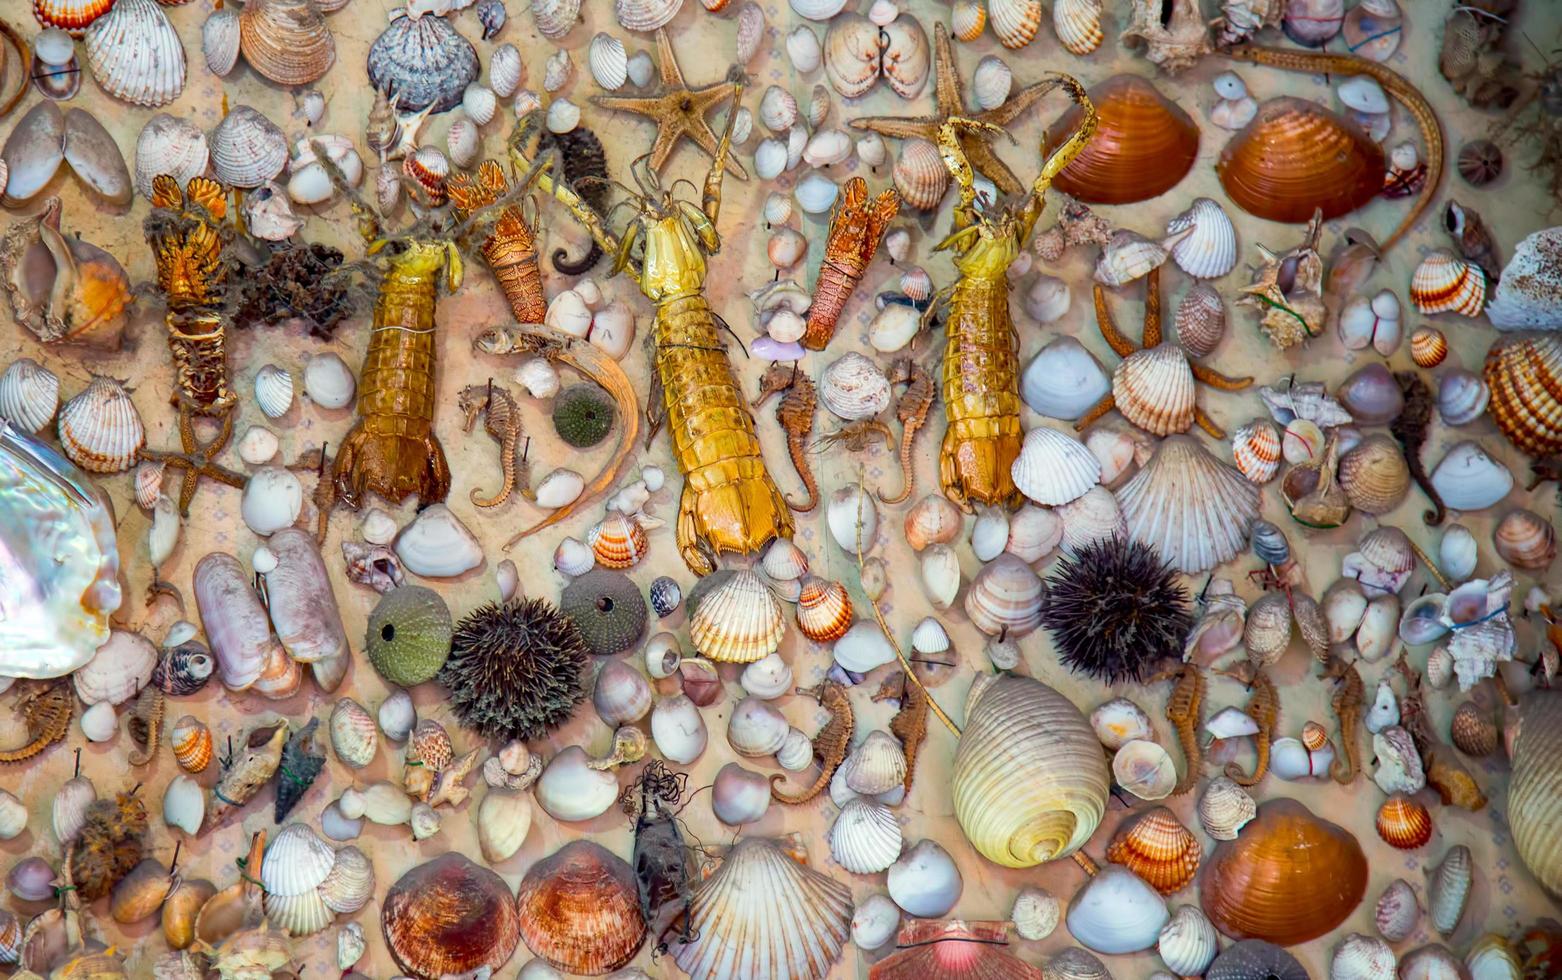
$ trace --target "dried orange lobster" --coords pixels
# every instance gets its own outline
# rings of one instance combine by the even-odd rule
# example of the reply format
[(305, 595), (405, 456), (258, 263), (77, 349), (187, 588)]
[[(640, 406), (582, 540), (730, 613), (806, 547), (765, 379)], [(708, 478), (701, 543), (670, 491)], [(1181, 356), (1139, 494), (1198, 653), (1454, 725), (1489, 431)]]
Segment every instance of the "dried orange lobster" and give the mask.
[[(497, 281), (517, 321), (523, 324), (543, 323), (547, 306), (543, 291), (534, 231), (518, 205), (506, 204), (500, 211), (497, 219), (482, 240), (479, 249)], [(456, 174), (446, 182), (449, 199), (458, 217), (465, 220), (479, 209), (499, 202), (510, 194), (510, 188), (498, 164), (493, 161), (484, 161), (475, 176)]]
[[(700, 207), (664, 192), (644, 156), (630, 167), (641, 190), (629, 200), (638, 210), (620, 241), (568, 186), (540, 172), (538, 185), (565, 205), (605, 251), (616, 256), (614, 272), (624, 271), (657, 306), (651, 335), (655, 371), (647, 418), (652, 436), (665, 416), (685, 480), (676, 529), (679, 551), (690, 569), (701, 576), (716, 570), (716, 557), (725, 552), (752, 553), (778, 537), (789, 537), (794, 527), (789, 508), (765, 466), (752, 417), (726, 353), (722, 335), (725, 325), (705, 299), (706, 256), (718, 252), (721, 240), (715, 226), (720, 206), (720, 190), (737, 112), (731, 112), (704, 186)], [(522, 150), (528, 126), (517, 125), (510, 152), (518, 169), (532, 169)], [(733, 72), (739, 98), (743, 88), (741, 72)], [(637, 259), (631, 252), (643, 235), (643, 250)]]
[(847, 180), (833, 214), (812, 302), (809, 308), (802, 345), (813, 350), (823, 350), (834, 335), (840, 315), (876, 252), (887, 225), (898, 213), (900, 200), (896, 190), (888, 189), (870, 200), (865, 180), (859, 176)]
[(947, 305), (947, 344), (943, 362), (941, 392), (946, 407), (947, 427), (940, 453), (940, 476), (945, 496), (969, 511), (974, 503), (1015, 507), (1023, 500), (1009, 473), (1021, 447), (1018, 338), (1009, 313), (1007, 271), (1029, 237), (1044, 207), (1044, 196), (1054, 177), (1080, 153), (1097, 129), (1097, 114), (1082, 85), (1069, 75), (1055, 74), (1048, 81), (1063, 88), (1084, 110), (1080, 127), (1045, 161), (1029, 193), (1016, 207), (977, 209), (975, 176), (959, 140), (961, 129), (1003, 130), (961, 117), (950, 117), (939, 130), (939, 151), (959, 188), (954, 232), (935, 248), (952, 251), (959, 279), (937, 295), (930, 309)]

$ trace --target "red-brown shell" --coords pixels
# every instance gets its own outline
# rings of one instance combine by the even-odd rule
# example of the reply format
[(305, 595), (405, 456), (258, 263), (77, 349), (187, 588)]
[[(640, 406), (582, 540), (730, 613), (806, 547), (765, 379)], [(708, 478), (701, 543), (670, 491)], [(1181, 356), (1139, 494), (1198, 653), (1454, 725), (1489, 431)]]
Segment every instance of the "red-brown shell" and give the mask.
[(1316, 208), (1321, 208), (1326, 220), (1344, 215), (1368, 203), (1382, 190), (1386, 164), (1383, 150), (1361, 128), (1317, 103), (1303, 99), (1284, 97), (1266, 101), (1252, 121), (1234, 136), (1222, 152), (1216, 167), (1220, 182), (1233, 202), (1255, 216), (1288, 224), (1308, 221)]
[(956, 980), (961, 977), (976, 980), (1041, 980), (1043, 973), (1006, 950), (1009, 922), (911, 919), (900, 928), (896, 941), (896, 951), (873, 964), (869, 971), (869, 980)]
[(1416, 800), (1403, 794), (1395, 794), (1387, 799), (1379, 809), (1376, 819), (1377, 832), (1385, 842), (1398, 849), (1411, 850), (1422, 846), (1430, 840), (1433, 828), (1431, 815), (1427, 808)]
[(594, 842), (576, 839), (530, 868), (522, 880), (517, 895), (521, 937), (532, 952), (559, 970), (574, 974), (604, 975), (625, 965), (638, 951), (646, 933), (634, 875), (628, 863)]
[(390, 951), (400, 969), (411, 976), (430, 980), (450, 974), (465, 974), (486, 966), (496, 971), (511, 958), (520, 941), (520, 917), (506, 883), (498, 874), (478, 865), (459, 853), (448, 852), (407, 872), (390, 887), (382, 907), (382, 928)]
[(1198, 839), (1165, 807), (1156, 807), (1132, 822), (1121, 827), (1107, 848), (1106, 860), (1128, 867), (1164, 895), (1171, 895), (1190, 884), (1196, 875), (1202, 852)]
[(1278, 798), (1261, 804), (1256, 818), (1244, 827), (1236, 840), (1220, 842), (1211, 853), (1202, 873), (1199, 890), (1202, 908), (1220, 932), (1235, 939), (1258, 938), (1283, 946), (1302, 944), (1331, 932), (1346, 920), (1365, 894), (1368, 875), (1366, 858), (1356, 838), (1343, 828), (1320, 818), (1294, 799)]
[[(1154, 198), (1174, 188), (1192, 168), (1198, 152), (1199, 128), (1190, 116), (1142, 76), (1116, 75), (1092, 87), (1089, 94), (1099, 116), (1097, 132), (1079, 155), (1058, 174), (1051, 187), (1084, 203), (1125, 204)], [(1065, 111), (1047, 130), (1043, 154), (1049, 154), (1076, 130), (1083, 110), (1076, 106)]]

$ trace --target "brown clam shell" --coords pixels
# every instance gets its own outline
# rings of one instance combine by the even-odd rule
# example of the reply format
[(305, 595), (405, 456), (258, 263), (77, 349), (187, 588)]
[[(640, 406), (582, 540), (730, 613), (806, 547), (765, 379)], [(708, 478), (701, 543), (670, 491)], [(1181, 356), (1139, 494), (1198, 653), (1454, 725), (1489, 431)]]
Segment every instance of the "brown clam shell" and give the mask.
[[(1198, 152), (1199, 130), (1192, 118), (1147, 80), (1137, 75), (1116, 75), (1092, 87), (1089, 94), (1099, 116), (1097, 132), (1080, 154), (1053, 180), (1053, 188), (1084, 203), (1123, 204), (1147, 200), (1171, 190), (1191, 169)], [(1049, 155), (1078, 128), (1083, 110), (1076, 106), (1065, 111), (1047, 130), (1042, 155)]]
[(411, 869), (390, 887), (382, 907), (382, 928), (389, 948), (399, 968), (410, 976), (431, 980), (449, 974), (466, 974), (485, 966), (496, 971), (511, 958), (520, 940), (520, 918), (506, 884), (498, 874), (479, 866), (461, 854), (451, 852)]
[(1244, 827), (1236, 839), (1216, 845), (1203, 869), (1198, 892), (1203, 909), (1220, 932), (1235, 939), (1258, 938), (1284, 946), (1301, 944), (1327, 934), (1343, 923), (1363, 898), (1368, 878), (1367, 860), (1356, 838), (1343, 828), (1318, 817), (1298, 801), (1281, 797), (1261, 804), (1256, 818)]
[(1312, 101), (1284, 96), (1264, 103), (1253, 120), (1233, 137), (1223, 151), (1216, 166), (1220, 182), (1232, 201), (1250, 214), (1273, 221), (1297, 224), (1308, 220), (1319, 207), (1326, 220), (1342, 216), (1368, 203), (1382, 190), (1386, 166), (1383, 150), (1357, 125)]
[(521, 936), (530, 950), (556, 968), (571, 974), (604, 975), (623, 966), (635, 956), (645, 936), (646, 926), (641, 913), (635, 877), (627, 862), (589, 840), (573, 840), (547, 858), (533, 865), (521, 881), (516, 900)]

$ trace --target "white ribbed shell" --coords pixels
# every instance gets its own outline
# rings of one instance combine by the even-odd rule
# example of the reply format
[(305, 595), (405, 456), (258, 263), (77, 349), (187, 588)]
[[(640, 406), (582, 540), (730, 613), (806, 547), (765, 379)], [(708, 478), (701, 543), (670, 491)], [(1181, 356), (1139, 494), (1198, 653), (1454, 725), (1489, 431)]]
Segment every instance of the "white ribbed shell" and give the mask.
[(182, 188), (192, 178), (204, 174), (208, 165), (209, 151), (205, 134), (189, 120), (161, 112), (147, 121), (137, 139), (134, 163), (134, 180), (137, 191), (147, 198), (151, 198), (153, 178), (160, 174), (170, 174)]
[(250, 188), (261, 186), (279, 175), (288, 162), (288, 142), (282, 130), (257, 110), (247, 105), (238, 105), (214, 127), (209, 137), (211, 164), (214, 175), (219, 182), (235, 187)]
[(1259, 490), (1234, 468), (1219, 461), (1191, 436), (1172, 436), (1163, 441), (1147, 465), (1116, 493), (1131, 538), (1155, 547), (1162, 558), (1187, 575), (1207, 571), (1235, 557), (1246, 545), (1249, 528), (1259, 511)]
[(727, 663), (752, 663), (777, 650), (785, 629), (781, 605), (757, 573), (745, 569), (735, 571), (727, 581), (717, 586), (699, 602), (690, 621), (690, 637), (697, 651), (710, 660)]
[(1195, 200), (1190, 207), (1172, 219), (1166, 227), (1169, 235), (1191, 228), (1192, 232), (1171, 246), (1172, 259), (1183, 271), (1196, 279), (1211, 279), (1223, 277), (1235, 267), (1237, 259), (1237, 242), (1235, 229), (1229, 217), (1218, 203), (1208, 198), (1202, 197)]
[(615, 0), (615, 13), (620, 24), (628, 30), (647, 33), (656, 31), (670, 22), (680, 9), (683, 0)]
[(273, 897), (287, 898), (314, 892), (329, 875), (336, 861), (336, 850), (307, 824), (291, 823), (282, 828), (267, 846), (261, 872), (261, 882), (269, 899)]
[(30, 433), (36, 433), (42, 430), (54, 416), (59, 405), (59, 378), (31, 358), (18, 358), (0, 376), (0, 418)]
[(119, 0), (110, 11), (92, 23), (85, 36), (84, 44), (94, 77), (105, 92), (126, 102), (149, 107), (165, 105), (178, 98), (185, 85), (185, 53), (181, 42), (162, 7), (154, 0)]
[(1508, 792), (1508, 820), (1518, 854), (1530, 871), (1553, 896), (1562, 896), (1562, 767), (1557, 764), (1562, 755), (1562, 696), (1555, 693), (1539, 693), (1530, 696), (1522, 708), (1519, 735), (1514, 747), (1513, 773)]
[(1164, 343), (1156, 347), (1135, 352), (1121, 362), (1113, 373), (1112, 388), (1118, 411), (1133, 424), (1157, 436), (1188, 432), (1194, 422), (1196, 390), (1195, 381), (1185, 353), (1176, 344)]
[(96, 375), (87, 388), (66, 402), (59, 411), (57, 431), (65, 456), (88, 472), (104, 474), (125, 471), (135, 464), (138, 450), (145, 444), (145, 429), (129, 394), (117, 380)]
[(833, 858), (845, 869), (856, 874), (874, 874), (886, 870), (900, 855), (903, 843), (902, 831), (891, 809), (883, 805), (858, 798), (849, 801), (840, 811), (829, 833), (830, 850)]
[(1011, 466), (1011, 476), (1017, 488), (1035, 503), (1050, 506), (1065, 504), (1078, 498), (1100, 482), (1101, 466), (1094, 454), (1078, 439), (1067, 433), (1039, 425), (1026, 434), (1020, 453)]

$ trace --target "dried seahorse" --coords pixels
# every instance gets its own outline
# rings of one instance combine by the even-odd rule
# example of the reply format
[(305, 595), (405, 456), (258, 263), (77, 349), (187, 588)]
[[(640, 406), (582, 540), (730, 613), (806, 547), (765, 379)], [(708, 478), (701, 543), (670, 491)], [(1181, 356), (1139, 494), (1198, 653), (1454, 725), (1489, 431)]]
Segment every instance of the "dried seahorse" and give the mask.
[(1203, 775), (1203, 755), (1198, 736), (1206, 684), (1202, 669), (1195, 663), (1186, 663), (1157, 674), (1145, 682), (1150, 684), (1165, 680), (1173, 680), (1173, 687), (1167, 703), (1166, 716), (1175, 728), (1186, 759), (1185, 771), (1172, 791), (1172, 796), (1188, 792)]
[(814, 753), (821, 765), (821, 770), (815, 782), (798, 794), (788, 794), (779, 787), (786, 777), (779, 774), (771, 776), (771, 795), (775, 801), (787, 804), (801, 804), (813, 800), (827, 787), (836, 770), (846, 758), (854, 728), (854, 718), (850, 701), (843, 686), (833, 681), (826, 680), (816, 687), (798, 691), (818, 700), (823, 707), (831, 713), (831, 718), (812, 738)]
[(1403, 396), (1403, 409), (1389, 424), (1390, 432), (1401, 444), (1411, 477), (1432, 502), (1433, 508), (1423, 512), (1423, 522), (1430, 526), (1440, 525), (1446, 516), (1446, 507), (1438, 491), (1431, 482), (1422, 460), (1422, 450), (1427, 441), (1434, 401), (1428, 385), (1416, 372), (1395, 372), (1394, 377)]
[(817, 400), (814, 382), (804, 373), (799, 371), (783, 395), (777, 410), (777, 417), (785, 433), (789, 456), (797, 473), (803, 482), (808, 496), (802, 503), (794, 503), (790, 497), (786, 498), (787, 506), (800, 513), (812, 511), (818, 504), (818, 485), (807, 460), (806, 448), (813, 429)]
[(1353, 782), (1361, 770), (1358, 737), (1365, 701), (1364, 683), (1355, 666), (1336, 656), (1329, 659), (1321, 676), (1335, 680), (1335, 688), (1331, 698), (1331, 704), (1339, 724), (1342, 754), (1336, 757), (1330, 765), (1329, 773), (1336, 783), (1347, 784)]
[(935, 388), (932, 375), (909, 358), (901, 358), (892, 366), (889, 376), (892, 385), (904, 383), (906, 387), (896, 404), (896, 416), (902, 427), (899, 454), (899, 461), (903, 484), (901, 492), (893, 497), (886, 497), (881, 490), (877, 492), (880, 501), (887, 504), (897, 504), (907, 500), (914, 491), (915, 481), (911, 450), (916, 434), (925, 423), (934, 400)]
[(32, 758), (66, 736), (72, 716), (75, 698), (72, 686), (66, 680), (57, 680), (41, 686), (35, 686), (21, 695), (17, 707), (28, 733), (28, 741), (17, 749), (0, 750), (0, 763), (17, 763)]
[(793, 363), (773, 363), (761, 377), (757, 394), (750, 402), (750, 407), (756, 409), (760, 407), (774, 394), (786, 391), (794, 382), (800, 373), (797, 364)]
[(129, 762), (135, 766), (142, 766), (152, 761), (160, 745), (165, 717), (166, 704), (164, 692), (155, 685), (148, 685), (138, 696), (128, 716), (127, 729), (135, 746), (129, 754)]
[(499, 506), (507, 500), (512, 490), (517, 489), (530, 501), (536, 498), (530, 488), (525, 457), (518, 455), (523, 429), (519, 406), (503, 385), (495, 385), (491, 379), (487, 384), (466, 386), (458, 395), (458, 405), (464, 416), (464, 432), (472, 432), (479, 414), (483, 417), (486, 432), (499, 443), (503, 480), (501, 488), (493, 497), (483, 498), (475, 487), (468, 494), (473, 505), (486, 508)]
[(1253, 786), (1263, 779), (1269, 768), (1270, 749), (1278, 720), (1280, 701), (1277, 690), (1265, 671), (1260, 667), (1251, 663), (1244, 663), (1229, 671), (1217, 671), (1222, 675), (1237, 680), (1247, 686), (1250, 696), (1245, 711), (1257, 724), (1258, 730), (1254, 737), (1257, 756), (1251, 775), (1244, 775), (1240, 767), (1234, 762), (1226, 764), (1225, 774), (1241, 786)]
[(901, 743), (906, 760), (906, 773), (903, 783), (904, 792), (909, 793), (913, 784), (917, 754), (926, 735), (929, 710), (929, 697), (922, 685), (913, 681), (903, 671), (887, 678), (872, 697), (874, 701), (894, 699), (899, 701), (899, 708), (889, 722), (888, 729)]
[(1290, 71), (1312, 74), (1368, 76), (1402, 103), (1421, 129), (1425, 148), (1427, 176), (1417, 201), (1392, 234), (1381, 243), (1380, 252), (1384, 254), (1418, 222), (1435, 198), (1443, 176), (1445, 157), (1442, 128), (1433, 109), (1418, 89), (1403, 77), (1381, 64), (1358, 56), (1338, 53), (1318, 53), (1243, 44), (1225, 49), (1222, 53), (1230, 59)]

